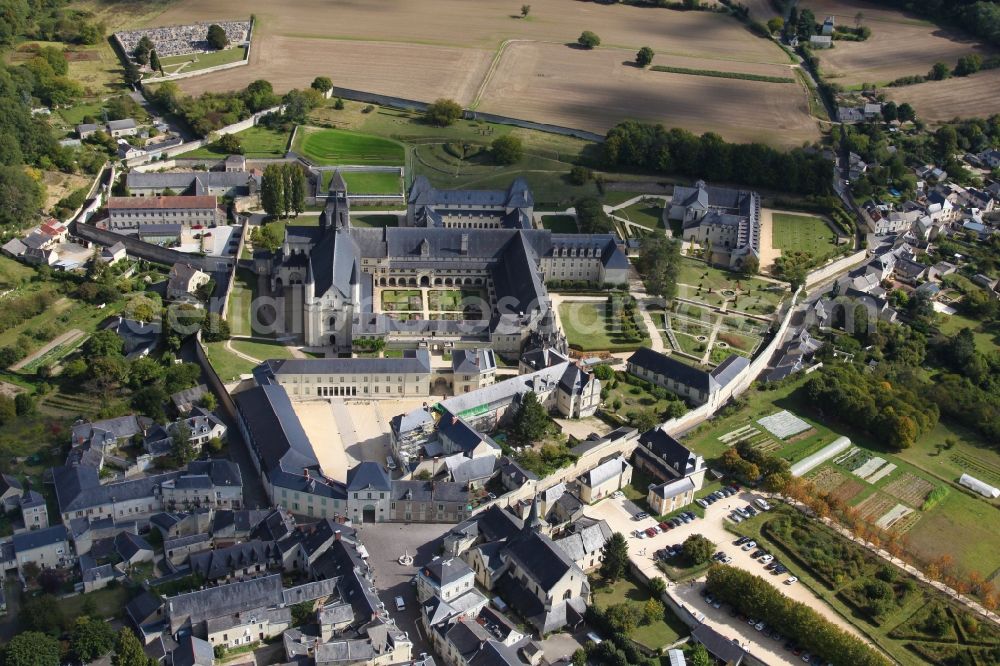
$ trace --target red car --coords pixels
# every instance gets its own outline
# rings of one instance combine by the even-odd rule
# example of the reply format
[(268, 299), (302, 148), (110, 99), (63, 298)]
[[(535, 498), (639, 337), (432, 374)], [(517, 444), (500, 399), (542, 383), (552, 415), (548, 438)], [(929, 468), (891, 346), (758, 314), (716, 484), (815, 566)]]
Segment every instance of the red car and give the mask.
[(656, 536), (657, 532), (654, 528), (650, 527), (645, 530), (645, 532), (649, 537), (653, 537)]
[(668, 522), (664, 521), (658, 524), (661, 530), (665, 532), (670, 529), (672, 529), (672, 528)]

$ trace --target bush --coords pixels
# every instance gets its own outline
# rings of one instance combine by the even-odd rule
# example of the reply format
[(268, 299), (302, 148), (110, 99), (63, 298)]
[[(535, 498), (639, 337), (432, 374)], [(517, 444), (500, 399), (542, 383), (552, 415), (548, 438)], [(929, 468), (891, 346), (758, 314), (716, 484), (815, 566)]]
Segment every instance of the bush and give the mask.
[(213, 148), (219, 152), (230, 154), (243, 154), (244, 150), (240, 138), (234, 134), (226, 134), (222, 136), (213, 144)]
[(424, 112), (424, 119), (430, 124), (442, 127), (450, 125), (462, 117), (463, 110), (461, 106), (455, 101), (448, 99), (440, 98), (426, 108)]
[(643, 68), (649, 66), (652, 62), (655, 54), (652, 48), (645, 46), (638, 50), (636, 57), (636, 65)]
[(491, 145), (491, 150), (495, 161), (499, 164), (506, 165), (510, 165), (520, 161), (523, 157), (523, 146), (520, 138), (510, 135), (506, 135), (495, 138)]
[(575, 166), (570, 170), (569, 177), (570, 184), (581, 186), (593, 178), (592, 170), (582, 166)]
[(590, 31), (583, 31), (577, 41), (579, 45), (587, 49), (592, 49), (600, 45), (601, 41), (598, 35)]
[(208, 29), (207, 38), (209, 45), (218, 50), (224, 49), (229, 43), (229, 41), (224, 29), (220, 26), (216, 24), (211, 24)]
[(694, 566), (707, 562), (714, 552), (715, 544), (702, 535), (698, 534), (693, 534), (686, 539), (682, 545), (682, 554), (689, 565)]

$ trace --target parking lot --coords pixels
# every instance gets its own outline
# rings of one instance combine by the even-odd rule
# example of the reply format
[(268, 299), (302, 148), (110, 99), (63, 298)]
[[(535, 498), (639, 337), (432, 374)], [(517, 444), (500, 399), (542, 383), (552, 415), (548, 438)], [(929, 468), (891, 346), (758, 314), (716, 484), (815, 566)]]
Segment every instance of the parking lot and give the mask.
[[(732, 510), (752, 503), (756, 496), (745, 491), (716, 502), (705, 509), (705, 517), (697, 519), (651, 537), (637, 538), (632, 533), (637, 529), (647, 529), (657, 524), (651, 516), (638, 521), (633, 518), (636, 506), (624, 499), (610, 498), (586, 509), (587, 515), (606, 520), (613, 530), (626, 535), (631, 561), (648, 576), (663, 575), (653, 558), (656, 551), (681, 543), (690, 535), (701, 534), (716, 544), (716, 550), (726, 553), (732, 560), (729, 564), (743, 569), (762, 577), (790, 598), (805, 603), (842, 629), (861, 637), (856, 630), (805, 587), (798, 583), (783, 584), (795, 571), (781, 575), (772, 575), (764, 565), (751, 557), (754, 550), (745, 551), (733, 543), (739, 538), (725, 528), (726, 517)], [(731, 614), (730, 609), (724, 606), (716, 610), (701, 596), (703, 578), (678, 585), (668, 582), (668, 592), (681, 604), (691, 609), (696, 617), (703, 616), (708, 624), (728, 638), (738, 640), (742, 647), (770, 664), (783, 664), (800, 666), (803, 662), (784, 648), (784, 641), (776, 641)]]

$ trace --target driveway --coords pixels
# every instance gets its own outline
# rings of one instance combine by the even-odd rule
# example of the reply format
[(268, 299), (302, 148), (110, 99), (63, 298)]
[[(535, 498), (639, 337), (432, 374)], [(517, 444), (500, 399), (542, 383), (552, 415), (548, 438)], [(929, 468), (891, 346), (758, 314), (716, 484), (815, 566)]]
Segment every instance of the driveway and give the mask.
[[(406, 632), (413, 643), (413, 655), (418, 657), (422, 652), (431, 653), (431, 648), (417, 622), (420, 612), (414, 589), (410, 582), (416, 572), (439, 553), (443, 536), (452, 528), (453, 524), (417, 523), (378, 523), (355, 526), (369, 554), (369, 562), (374, 572), (374, 582), (380, 598), (401, 629)], [(409, 566), (400, 565), (397, 560), (405, 552), (414, 557), (414, 563)], [(403, 597), (406, 607), (405, 611), (396, 611), (395, 596)]]
[[(592, 517), (606, 520), (613, 530), (626, 534), (631, 561), (648, 576), (664, 576), (656, 565), (653, 555), (657, 550), (680, 543), (693, 534), (701, 534), (716, 544), (717, 548), (734, 558), (731, 564), (761, 577), (787, 596), (807, 605), (841, 628), (866, 641), (853, 626), (837, 614), (807, 588), (799, 584), (787, 585), (783, 584), (790, 574), (774, 576), (746, 552), (733, 544), (737, 537), (725, 528), (725, 518), (731, 510), (752, 502), (755, 495), (745, 491), (717, 502), (705, 509), (705, 516), (650, 538), (638, 539), (631, 535), (636, 528), (645, 529), (657, 524), (653, 517), (635, 521), (625, 499), (608, 498), (584, 511)], [(748, 625), (731, 616), (728, 608), (715, 609), (705, 603), (700, 594), (704, 577), (694, 581), (677, 585), (668, 581), (668, 592), (681, 604), (706, 617), (705, 622), (728, 638), (737, 638), (743, 647), (770, 664), (794, 664), (801, 663), (782, 649), (782, 645), (758, 632)]]

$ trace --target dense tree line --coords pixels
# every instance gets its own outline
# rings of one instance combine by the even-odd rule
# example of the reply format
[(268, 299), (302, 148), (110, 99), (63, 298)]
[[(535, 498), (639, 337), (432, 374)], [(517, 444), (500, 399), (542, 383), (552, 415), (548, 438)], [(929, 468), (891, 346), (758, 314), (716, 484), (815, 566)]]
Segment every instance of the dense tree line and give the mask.
[(850, 424), (866, 432), (893, 450), (902, 450), (912, 445), (918, 437), (934, 428), (938, 421), (939, 411), (936, 405), (926, 403), (923, 383), (910, 372), (904, 379), (903, 374), (868, 373), (849, 363), (831, 363), (815, 373), (805, 385), (807, 398), (824, 416)]
[(215, 130), (248, 118), (254, 113), (277, 105), (282, 99), (274, 93), (272, 85), (267, 80), (257, 80), (250, 83), (243, 91), (220, 93), (205, 93), (197, 97), (183, 96), (175, 82), (166, 82), (159, 85), (150, 94), (150, 99), (168, 112), (174, 113), (183, 118), (193, 131), (202, 136), (206, 136)]
[(944, 415), (975, 429), (992, 443), (1000, 442), (1000, 353), (987, 355), (976, 350), (973, 332), (964, 327), (957, 335), (936, 337), (930, 347), (931, 356), (945, 370), (934, 377), (934, 381), (930, 384), (928, 396)]
[(304, 169), (297, 163), (269, 164), (264, 170), (261, 183), (261, 203), (267, 214), (273, 216), (288, 217), (293, 214), (297, 215), (305, 210), (306, 177)]
[(637, 269), (642, 277), (648, 294), (668, 301), (676, 296), (677, 290), (677, 279), (679, 274), (681, 257), (680, 252), (680, 244), (677, 240), (655, 233), (641, 237), (639, 255), (636, 264)]
[(682, 129), (666, 129), (662, 126), (626, 120), (610, 130), (602, 147), (601, 166), (607, 168), (623, 168), (675, 174), (719, 182), (736, 182), (755, 187), (810, 194), (821, 194), (830, 191), (833, 174), (833, 164), (817, 152), (800, 149), (784, 152), (759, 143), (741, 144), (726, 143), (718, 134), (708, 133), (699, 136)]
[(56, 41), (75, 44), (97, 44), (104, 36), (105, 26), (93, 20), (94, 16), (92, 12), (69, 7), (68, 0), (0, 0), (0, 47), (14, 43), (21, 36), (42, 41)]
[(889, 666), (890, 662), (863, 642), (834, 625), (810, 607), (800, 602), (793, 601), (762, 578), (745, 571), (727, 566), (715, 566), (709, 570), (706, 582), (709, 591), (719, 599), (735, 607), (743, 614), (764, 620), (769, 626), (781, 627), (783, 634), (791, 637), (811, 653), (821, 655), (823, 659), (837, 666)]
[(579, 229), (582, 233), (593, 234), (611, 233), (613, 226), (610, 217), (604, 212), (602, 203), (595, 197), (586, 197), (576, 201), (574, 205)]

